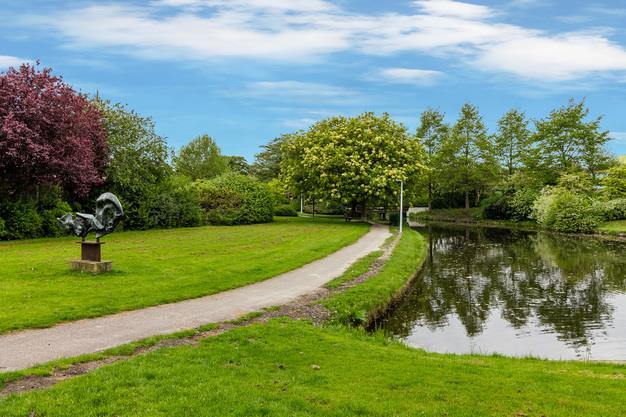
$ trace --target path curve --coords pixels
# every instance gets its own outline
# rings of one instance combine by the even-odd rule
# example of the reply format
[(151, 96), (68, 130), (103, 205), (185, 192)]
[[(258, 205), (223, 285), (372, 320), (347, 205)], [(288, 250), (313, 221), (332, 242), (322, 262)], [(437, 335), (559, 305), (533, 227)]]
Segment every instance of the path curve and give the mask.
[(348, 267), (358, 259), (378, 249), (391, 234), (387, 226), (372, 225), (371, 229), (356, 242), (326, 257), (281, 275), (250, 285), (204, 297), (91, 319), (86, 319), (62, 324), (49, 328), (20, 331), (0, 336), (0, 372), (14, 371), (62, 358), (67, 358), (100, 351), (155, 335), (166, 334), (197, 327), (210, 323), (232, 320), (263, 308), (287, 303), (300, 296), (316, 290), (333, 279), (342, 275)]

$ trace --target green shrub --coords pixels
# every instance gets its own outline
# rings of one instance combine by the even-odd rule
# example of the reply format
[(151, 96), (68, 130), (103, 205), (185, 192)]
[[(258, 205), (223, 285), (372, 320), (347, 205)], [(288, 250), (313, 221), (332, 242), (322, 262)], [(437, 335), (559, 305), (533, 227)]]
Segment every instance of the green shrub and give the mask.
[(497, 193), (482, 201), (481, 205), (483, 208), (482, 214), (485, 219), (504, 220), (512, 218), (512, 210), (510, 202), (511, 198), (511, 195), (506, 193), (505, 194)]
[(2, 209), (2, 216), (5, 220), (6, 238), (11, 240), (16, 239), (21, 239), (39, 237), (43, 235), (42, 231), (43, 221), (36, 208), (35, 204), (20, 202), (18, 203), (6, 203)]
[(533, 216), (539, 224), (546, 228), (561, 232), (570, 233), (582, 233), (589, 232), (596, 227), (600, 220), (596, 214), (589, 198), (565, 189), (556, 188), (546, 190), (542, 193), (533, 206)]
[(518, 221), (530, 219), (532, 214), (534, 204), (541, 193), (537, 188), (521, 188), (515, 191), (509, 203), (510, 204), (511, 218)]
[(64, 231), (58, 226), (57, 218), (73, 211), (67, 202), (60, 200), (54, 202), (54, 206), (41, 210), (42, 230), (42, 236), (53, 237), (64, 235)]
[(294, 209), (293, 209), (291, 205), (287, 204), (283, 204), (278, 206), (274, 209), (274, 215), (277, 216), (281, 216), (296, 217), (298, 212)]
[(0, 240), (4, 239), (7, 233), (7, 232), (4, 219), (0, 218)]
[(600, 218), (605, 221), (624, 220), (626, 219), (626, 198), (621, 198), (612, 200), (599, 202), (594, 203), (594, 210), (598, 216)]
[(189, 227), (201, 225), (203, 223), (204, 215), (199, 203), (198, 194), (194, 189), (188, 188), (182, 188), (174, 190), (169, 190), (160, 194), (156, 200), (152, 210), (152, 215), (155, 226), (162, 228)]
[(389, 221), (390, 225), (395, 226), (399, 226), (400, 220), (400, 216), (399, 212), (391, 212), (389, 216)]
[(212, 224), (232, 225), (271, 222), (273, 217), (274, 209), (274, 202), (272, 194), (265, 185), (250, 177), (234, 173), (228, 173), (210, 180), (200, 180), (195, 182), (194, 186), (198, 193), (200, 205), (205, 211), (207, 221)]

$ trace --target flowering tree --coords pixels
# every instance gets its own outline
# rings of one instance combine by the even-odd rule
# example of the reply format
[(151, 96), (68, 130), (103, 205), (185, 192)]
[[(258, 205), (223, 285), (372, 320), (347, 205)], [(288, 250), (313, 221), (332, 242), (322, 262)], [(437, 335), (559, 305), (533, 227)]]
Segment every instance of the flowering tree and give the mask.
[(364, 216), (369, 205), (388, 203), (398, 192), (398, 180), (414, 182), (422, 170), (423, 151), (418, 141), (411, 138), (408, 134), (405, 127), (396, 123), (386, 114), (379, 117), (371, 113), (365, 113), (355, 117), (334, 117), (317, 122), (306, 132), (300, 132), (292, 136), (282, 144), (283, 158), (281, 162), (281, 174), (285, 183), (296, 194), (303, 193), (314, 198), (319, 198), (341, 203), (352, 208), (354, 213), (358, 207)]
[(55, 184), (62, 186), (67, 192), (84, 197), (94, 186), (103, 183), (103, 174), (107, 159), (105, 132), (101, 124), (101, 112), (83, 96), (78, 94), (59, 77), (53, 76), (49, 67), (40, 71), (32, 65), (24, 64), (18, 69), (11, 68), (5, 73), (0, 74), (0, 186), (10, 193), (19, 192), (23, 194), (33, 191), (37, 186)]

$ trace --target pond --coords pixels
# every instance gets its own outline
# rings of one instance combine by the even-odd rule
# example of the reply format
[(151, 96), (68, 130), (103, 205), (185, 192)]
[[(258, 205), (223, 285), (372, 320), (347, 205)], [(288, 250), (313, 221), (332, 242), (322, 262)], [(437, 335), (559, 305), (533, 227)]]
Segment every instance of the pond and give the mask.
[(576, 237), (500, 229), (446, 226), (429, 226), (417, 229), (429, 240), (429, 258), (423, 270), (395, 309), (377, 325), (384, 331), (411, 346), (442, 353), (497, 353), (512, 356), (529, 356), (556, 359), (626, 360), (626, 243), (587, 237)]

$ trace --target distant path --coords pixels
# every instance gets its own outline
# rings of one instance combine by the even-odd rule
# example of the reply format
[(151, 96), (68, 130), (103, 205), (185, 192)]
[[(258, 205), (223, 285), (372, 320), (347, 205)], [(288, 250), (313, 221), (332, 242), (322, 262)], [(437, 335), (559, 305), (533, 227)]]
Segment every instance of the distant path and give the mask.
[(266, 307), (287, 303), (304, 294), (314, 291), (341, 274), (358, 259), (378, 249), (390, 235), (388, 227), (374, 224), (368, 233), (352, 244), (326, 257), (299, 268), (264, 281), (209, 296), (91, 319), (86, 319), (58, 325), (52, 328), (28, 330), (0, 335), (0, 372), (24, 369), (39, 364), (62, 358), (66, 358), (100, 351), (155, 335), (172, 333), (210, 323), (231, 320)]

